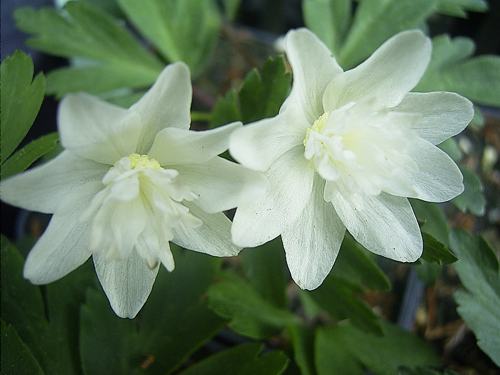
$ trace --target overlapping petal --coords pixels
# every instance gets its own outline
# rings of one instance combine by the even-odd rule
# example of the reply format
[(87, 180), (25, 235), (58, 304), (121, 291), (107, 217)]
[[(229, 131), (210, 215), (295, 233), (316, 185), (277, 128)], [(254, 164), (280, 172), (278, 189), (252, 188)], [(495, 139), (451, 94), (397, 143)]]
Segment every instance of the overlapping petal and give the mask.
[(140, 310), (146, 301), (151, 291), (159, 269), (159, 265), (151, 269), (147, 263), (138, 253), (133, 251), (128, 258), (108, 260), (105, 253), (97, 253), (93, 255), (94, 264), (100, 282), (115, 313), (122, 318), (134, 318)]
[(80, 221), (80, 216), (83, 209), (83, 205), (73, 205), (71, 210), (63, 214), (56, 213), (52, 218), (45, 232), (37, 242), (27, 257), (24, 268), (24, 277), (36, 284), (45, 284), (60, 279), (81, 265), (90, 257), (89, 234), (89, 221)]
[(91, 201), (93, 195), (98, 192), (102, 185), (101, 180), (109, 167), (90, 160), (83, 159), (67, 151), (63, 151), (60, 155), (47, 163), (4, 181), (0, 185), (1, 199), (10, 204), (29, 210), (47, 213), (62, 212), (72, 209), (74, 205), (81, 201), (87, 204)]
[(84, 158), (110, 165), (123, 157), (135, 152), (141, 129), (139, 117), (121, 108), (108, 103), (90, 95), (81, 93), (82, 94), (70, 94), (63, 99), (60, 105), (58, 115), (58, 123), (61, 142), (64, 148)]
[(265, 174), (268, 180), (265, 192), (250, 203), (244, 203), (239, 206), (233, 219), (232, 234), (233, 241), (238, 245), (244, 247), (252, 247), (260, 245), (280, 235), (289, 223), (293, 222), (299, 217), (310, 198), (312, 189), (314, 172), (303, 155), (303, 147), (299, 146), (287, 152), (274, 162)]
[(241, 122), (235, 122), (228, 125), (205, 131), (193, 131), (184, 129), (172, 128), (168, 128), (164, 129), (158, 133), (152, 146), (149, 155), (160, 162), (161, 165), (184, 164), (198, 163), (205, 162), (211, 159), (227, 150), (229, 146), (229, 136), (233, 131), (241, 126)]
[(207, 254), (218, 257), (233, 256), (237, 255), (241, 249), (232, 243), (230, 234), (231, 222), (223, 213), (208, 214), (194, 204), (185, 203), (190, 210), (191, 214), (200, 219), (203, 223), (200, 227), (192, 228), (182, 226), (175, 228), (173, 242), (184, 248)]
[(209, 213), (214, 213), (224, 211), (235, 207), (244, 202), (253, 202), (255, 196), (265, 189), (266, 180), (263, 175), (257, 172), (253, 172), (241, 166), (219, 157), (216, 157), (206, 162), (198, 164), (189, 164), (174, 166), (172, 167), (180, 173), (176, 180), (182, 185), (189, 186), (192, 192), (197, 195), (196, 203), (200, 208)]
[(128, 110), (140, 116), (141, 131), (138, 144), (137, 152), (141, 154), (147, 154), (158, 132), (165, 128), (175, 128), (188, 129), (190, 124), (190, 112), (192, 93), (189, 68), (183, 62), (177, 62), (166, 67), (159, 76), (154, 84), (146, 94)]
[(324, 112), (329, 112), (350, 102), (363, 103), (375, 109), (389, 108), (398, 105), (407, 93), (414, 88), (422, 76), (429, 62), (431, 53), (431, 41), (421, 31), (414, 30), (399, 33), (388, 40), (380, 47), (364, 62), (355, 68), (337, 76), (328, 84), (323, 99)]
[(358, 192), (354, 193), (340, 187), (331, 189), (327, 197), (333, 204), (338, 215), (352, 236), (361, 244), (369, 250), (379, 255), (402, 262), (414, 262), (421, 256), (423, 248), (422, 239), (417, 221), (410, 205), (407, 199), (384, 193), (377, 195), (369, 195)]
[(457, 94), (449, 92), (431, 92), (429, 93), (408, 93), (399, 105), (395, 107), (391, 110), (390, 115), (394, 116), (394, 121), (401, 124), (401, 126), (409, 128), (416, 132), (418, 136), (434, 144), (438, 144), (459, 133), (466, 128), (472, 119), (474, 112), (472, 103), (467, 99)]
[(282, 232), (282, 239), (286, 254), (287, 263), (294, 281), (303, 289), (312, 290), (318, 288), (329, 273), (337, 257), (345, 232), (345, 228), (330, 202), (324, 201), (324, 181), (316, 176), (310, 199), (299, 218)]

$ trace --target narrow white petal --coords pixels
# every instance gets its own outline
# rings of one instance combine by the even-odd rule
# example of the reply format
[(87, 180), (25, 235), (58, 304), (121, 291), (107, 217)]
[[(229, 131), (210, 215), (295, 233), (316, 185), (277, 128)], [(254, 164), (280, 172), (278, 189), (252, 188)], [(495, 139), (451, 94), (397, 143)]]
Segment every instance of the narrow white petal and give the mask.
[(200, 208), (209, 213), (214, 213), (224, 211), (236, 207), (244, 202), (253, 202), (255, 196), (262, 192), (265, 188), (266, 180), (263, 174), (249, 170), (239, 165), (219, 157), (216, 157), (204, 163), (174, 166), (172, 167), (180, 173), (176, 180), (182, 185), (186, 186), (198, 197), (195, 202)]
[(79, 218), (83, 210), (83, 206), (76, 205), (65, 214), (55, 214), (52, 218), (47, 228), (42, 236), (35, 245), (27, 257), (24, 268), (24, 277), (28, 279), (35, 284), (46, 284), (59, 279), (66, 275), (81, 265), (90, 257), (89, 242), (90, 233), (89, 226), (89, 222), (81, 222)]
[[(394, 183), (388, 180), (383, 190), (391, 194), (420, 199), (432, 202), (444, 202), (452, 199), (463, 192), (464, 188), (463, 181), (463, 177), (460, 170), (455, 163), (446, 153), (424, 139), (415, 138), (412, 144), (412, 149), (408, 150), (409, 154), (417, 168), (402, 168), (396, 177), (398, 181)], [(397, 190), (397, 186), (408, 186), (409, 189)], [(402, 184), (397, 183), (399, 180)]]
[(285, 111), (272, 118), (259, 121), (246, 125), (232, 133), (230, 139), (230, 152), (233, 158), (245, 166), (252, 169), (260, 171), (266, 171), (274, 161), (286, 152), (303, 142), (308, 124), (305, 120), (298, 126), (293, 126), (294, 123), (300, 122), (300, 120), (293, 117), (291, 111)]
[(323, 114), (322, 101), (323, 94), (329, 82), (335, 77), (342, 73), (342, 70), (329, 50), (313, 33), (306, 29), (300, 29), (288, 32), (285, 41), (285, 51), (293, 71), (293, 86), (292, 91), (285, 104), (285, 110), (291, 110), (303, 113), (308, 123), (312, 124), (317, 118)]
[(459, 133), (466, 128), (472, 119), (474, 112), (472, 103), (467, 99), (457, 94), (448, 92), (431, 92), (429, 93), (408, 93), (400, 104), (391, 110), (390, 115), (395, 116), (394, 121), (413, 130), (422, 138), (434, 144), (438, 144)]
[(108, 260), (105, 254), (99, 253), (93, 255), (94, 262), (96, 271), (101, 284), (115, 313), (122, 318), (134, 318), (145, 303), (152, 289), (159, 267), (158, 265), (151, 269), (146, 262), (136, 251), (133, 251), (129, 257), (119, 260), (116, 259)]
[(181, 226), (174, 229), (174, 237), (173, 242), (184, 248), (207, 254), (218, 257), (234, 256), (238, 254), (241, 249), (234, 245), (231, 240), (231, 222), (223, 213), (209, 214), (205, 212), (194, 204), (187, 203), (185, 204), (189, 209), (191, 214), (200, 219), (204, 224), (195, 228), (185, 226)]
[(388, 40), (380, 47), (364, 62), (355, 68), (337, 76), (328, 86), (323, 97), (323, 104), (325, 111), (331, 111), (350, 102), (362, 102), (377, 109), (396, 106), (410, 90), (414, 88), (422, 76), (429, 62), (431, 53), (431, 41), (421, 31), (413, 30), (399, 33)]
[(271, 165), (270, 169), (265, 174), (268, 180), (266, 191), (253, 202), (239, 206), (233, 219), (232, 236), (234, 243), (243, 247), (252, 247), (260, 245), (280, 235), (284, 229), (298, 218), (310, 198), (313, 182), (314, 172), (303, 155), (303, 147), (296, 147), (283, 155)]
[(385, 193), (375, 196), (353, 193), (346, 190), (332, 189), (330, 198), (338, 215), (348, 230), (359, 243), (376, 254), (402, 262), (414, 262), (421, 256), (423, 249), (422, 238), (418, 224), (407, 198), (396, 197)]
[(229, 137), (231, 133), (242, 125), (239, 121), (215, 129), (204, 131), (193, 131), (185, 129), (171, 128), (167, 128), (160, 131), (156, 137), (149, 153), (150, 156), (159, 161), (161, 165), (183, 164), (204, 162), (211, 159), (227, 150), (229, 146)]
[(142, 129), (138, 149), (138, 153), (145, 154), (149, 151), (158, 132), (165, 128), (170, 127), (188, 129), (190, 124), (190, 112), (192, 92), (189, 69), (183, 62), (177, 62), (166, 67), (159, 76), (154, 84), (148, 92), (135, 104), (128, 110), (137, 113), (140, 117)]
[(318, 176), (315, 181), (311, 198), (299, 218), (292, 224), (288, 226), (282, 234), (283, 243), (286, 254), (287, 263), (294, 281), (303, 289), (312, 290), (319, 287), (329, 273), (337, 257), (345, 232), (345, 228), (335, 211), (332, 204), (324, 200), (324, 183)]
[(121, 158), (135, 152), (141, 129), (139, 117), (119, 107), (113, 105), (87, 94), (70, 94), (63, 99), (59, 107), (58, 118), (58, 125), (62, 146), (84, 158), (111, 165)]
[(62, 212), (72, 208), (75, 201), (87, 199), (89, 204), (91, 199), (103, 186), (101, 181), (109, 166), (81, 158), (67, 151), (63, 152), (52, 160), (40, 166), (3, 181), (0, 185), (0, 191), (1, 199), (10, 204), (29, 210), (47, 213)]

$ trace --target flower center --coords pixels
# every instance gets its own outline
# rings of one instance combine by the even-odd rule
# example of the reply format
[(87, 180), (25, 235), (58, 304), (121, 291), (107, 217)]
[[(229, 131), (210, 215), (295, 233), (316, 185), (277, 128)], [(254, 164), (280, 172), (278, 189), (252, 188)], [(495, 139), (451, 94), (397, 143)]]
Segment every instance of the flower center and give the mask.
[(311, 127), (307, 129), (304, 141), (306, 159), (311, 160), (317, 172), (325, 179), (329, 181), (336, 181), (339, 177), (343, 163), (355, 159), (355, 154), (346, 148), (345, 141), (343, 134), (334, 130), (333, 126), (329, 126), (329, 113), (324, 113), (313, 123)]
[(162, 168), (159, 162), (147, 155), (140, 155), (135, 153), (121, 159), (111, 167), (102, 180), (104, 187), (93, 199), (83, 218), (91, 218), (91, 249), (94, 253), (102, 252), (110, 259), (123, 259), (129, 256), (135, 251), (148, 262), (150, 267), (155, 267), (160, 260), (170, 271), (174, 266), (169, 243), (175, 236), (176, 231), (200, 226), (202, 221), (191, 214), (184, 202), (194, 200), (197, 196), (177, 179), (178, 174), (176, 170)]

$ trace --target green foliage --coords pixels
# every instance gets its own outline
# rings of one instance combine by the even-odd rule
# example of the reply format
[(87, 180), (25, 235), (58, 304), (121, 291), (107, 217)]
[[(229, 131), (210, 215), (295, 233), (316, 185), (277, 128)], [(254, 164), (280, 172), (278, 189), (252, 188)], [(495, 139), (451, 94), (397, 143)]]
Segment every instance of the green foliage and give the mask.
[(219, 260), (192, 252), (193, 251), (175, 251), (176, 267), (175, 272), (169, 273), (161, 269), (152, 293), (137, 319), (133, 320), (124, 320), (115, 316), (102, 292), (88, 291), (86, 304), (82, 307), (80, 333), (80, 342), (83, 366), (86, 374), (128, 373), (126, 374), (143, 373), (149, 358), (154, 360), (146, 366), (147, 372), (153, 374), (166, 374), (176, 369), (198, 348), (217, 333), (225, 323), (208, 309), (204, 295), (220, 264)]
[(319, 329), (316, 338), (316, 350), (315, 363), (319, 375), (340, 373), (357, 374), (364, 374), (364, 368), (377, 375), (386, 374), (396, 374), (399, 367), (404, 366), (412, 367), (417, 366), (434, 365), (438, 363), (435, 353), (419, 339), (414, 335), (388, 323), (382, 323), (383, 336), (378, 336), (365, 332), (349, 324), (340, 324), (336, 326)]
[(233, 273), (226, 272), (221, 275), (221, 280), (212, 285), (208, 291), (209, 306), (219, 315), (230, 320), (229, 326), (234, 330), (239, 333), (246, 336), (258, 339), (265, 338), (278, 333), (287, 326), (293, 324), (298, 323), (298, 318), (288, 311), (279, 307), (268, 301), (262, 296), (244, 279)]
[(451, 39), (446, 35), (434, 37), (431, 62), (423, 78), (414, 91), (450, 91), (458, 93), (480, 104), (496, 106), (500, 106), (500, 57), (489, 55), (471, 57), (474, 51), (474, 43), (471, 39), (459, 37)]
[(223, 374), (246, 375), (252, 375), (256, 374), (263, 375), (278, 375), (284, 372), (288, 364), (288, 359), (281, 351), (275, 351), (259, 354), (263, 348), (260, 344), (243, 344), (214, 355), (203, 361), (180, 373), (180, 375), (218, 375)]
[(47, 287), (43, 298), (40, 288), (31, 284), (22, 277), (23, 258), (18, 251), (6, 238), (2, 236), (1, 253), (1, 276), (2, 280), (1, 299), (2, 308), (1, 317), (4, 322), (13, 327), (23, 342), (47, 374), (80, 374), (80, 367), (78, 349), (77, 320), (79, 304), (83, 301), (85, 286), (94, 284), (94, 275), (86, 267)]
[(20, 8), (15, 13), (15, 17), (18, 27), (23, 31), (33, 36), (26, 43), (36, 49), (54, 55), (71, 58), (82, 58), (86, 59), (80, 66), (58, 69), (48, 75), (48, 93), (60, 96), (73, 91), (87, 91), (93, 93), (99, 93), (125, 87), (143, 87), (152, 84), (162, 68), (163, 64), (142, 46), (123, 25), (101, 8), (86, 2), (68, 2), (64, 8), (64, 13), (51, 8), (44, 8), (37, 10), (30, 8)]
[(21, 142), (28, 132), (34, 121), (42, 103), (45, 89), (45, 79), (43, 74), (38, 74), (33, 80), (33, 64), (29, 56), (17, 50), (13, 55), (7, 57), (1, 64), (1, 107), (0, 118), (1, 124), (0, 153), (0, 162), (3, 166), (7, 159)]
[(293, 349), (294, 359), (301, 372), (302, 375), (315, 375), (314, 360), (314, 337), (312, 329), (299, 325), (293, 325), (288, 328), (288, 333), (291, 339)]
[(460, 168), (464, 178), (464, 192), (460, 195), (452, 200), (453, 204), (458, 207), (461, 211), (466, 212), (468, 211), (475, 215), (481, 216), (485, 213), (486, 200), (483, 193), (483, 186), (481, 181), (477, 175), (465, 167), (460, 166)]
[(307, 27), (312, 31), (329, 47), (332, 52), (336, 55), (340, 52), (340, 48), (347, 34), (351, 22), (352, 4), (352, 0), (303, 0), (303, 9), (304, 21)]
[(488, 3), (484, 0), (440, 0), (437, 5), (437, 11), (442, 14), (457, 17), (461, 17), (465, 18), (467, 15), (467, 11), (480, 12), (485, 12), (488, 8)]
[(1, 319), (1, 359), (0, 370), (3, 375), (42, 375), (43, 371), (31, 352), (18, 335), (13, 326), (7, 324)]
[(471, 235), (463, 231), (456, 230), (451, 233), (450, 237), (451, 247), (460, 259), (454, 266), (466, 290), (459, 290), (455, 293), (454, 297), (459, 306), (458, 312), (475, 334), (478, 339), (478, 345), (496, 364), (500, 366), (500, 329), (500, 277), (498, 260), (494, 252), (481, 237)]
[(391, 284), (386, 274), (382, 271), (374, 260), (372, 255), (361, 245), (353, 239), (350, 235), (345, 235), (337, 260), (331, 273), (336, 277), (342, 278), (348, 282), (361, 288), (385, 291), (391, 290)]
[(118, 0), (119, 5), (130, 20), (145, 37), (153, 43), (167, 61), (171, 62), (178, 61), (183, 61), (188, 64), (194, 76), (200, 73), (208, 62), (216, 43), (220, 24), (220, 16), (215, 1), (211, 0), (200, 1), (196, 0), (153, 0), (140, 2), (133, 0)]
[(339, 54), (338, 59), (341, 65), (346, 68), (353, 67), (369, 56), (378, 47), (386, 40), (397, 33), (404, 30), (419, 27), (425, 20), (429, 16), (434, 12), (438, 0), (363, 0), (359, 4), (351, 27)]
[(16, 152), (2, 165), (1, 172), (1, 179), (5, 178), (24, 171), (36, 161), (42, 157), (56, 150), (59, 144), (59, 137), (57, 133), (50, 133), (39, 138), (31, 142), (21, 149)]
[(424, 232), (422, 235), (424, 247), (422, 257), (425, 261), (429, 262), (433, 262), (439, 264), (439, 265), (452, 263), (456, 261), (457, 259), (453, 253), (443, 244), (437, 240), (429, 234)]
[(289, 92), (291, 81), (291, 75), (286, 69), (283, 57), (269, 58), (260, 71), (255, 69), (248, 73), (239, 90), (231, 90), (223, 97), (218, 99), (213, 110), (211, 120), (211, 127), (215, 127), (235, 121), (240, 121), (247, 123), (276, 115)]
[(251, 285), (266, 301), (279, 307), (286, 308), (286, 297), (285, 292), (288, 281), (288, 272), (286, 271), (285, 254), (280, 238), (261, 246), (243, 251), (240, 255), (244, 272)]
[(448, 238), (449, 234), (449, 227), (445, 216), (440, 207), (434, 204), (414, 199), (411, 200), (411, 204), (418, 221), (422, 224), (421, 227), (422, 232), (429, 234), (443, 244), (448, 246), (449, 242)]

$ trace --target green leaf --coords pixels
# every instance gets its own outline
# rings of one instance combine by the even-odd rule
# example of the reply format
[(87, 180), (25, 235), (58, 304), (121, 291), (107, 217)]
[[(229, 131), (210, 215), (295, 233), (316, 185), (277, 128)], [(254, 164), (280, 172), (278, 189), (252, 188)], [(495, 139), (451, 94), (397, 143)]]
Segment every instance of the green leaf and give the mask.
[(455, 264), (455, 268), (462, 283), (466, 289), (457, 291), (454, 296), (458, 305), (458, 312), (477, 337), (479, 346), (496, 364), (500, 366), (500, 329), (500, 277), (498, 260), (494, 252), (480, 236), (473, 236), (463, 231), (455, 230), (450, 234), (451, 247), (460, 259)]
[(369, 252), (349, 235), (345, 235), (338, 257), (333, 267), (332, 274), (337, 277), (344, 279), (355, 285), (369, 289), (388, 291), (392, 288), (390, 281), (386, 275), (377, 264)]
[(339, 60), (342, 66), (346, 68), (353, 67), (369, 56), (378, 47), (386, 40), (397, 33), (401, 31), (417, 27), (421, 25), (427, 17), (431, 15), (435, 9), (438, 0), (363, 0), (359, 4), (351, 27), (339, 55)]
[(437, 365), (438, 359), (433, 351), (426, 344), (413, 334), (409, 333), (394, 325), (385, 322), (382, 326), (383, 330), (383, 336), (378, 336), (367, 333), (349, 324), (341, 324), (334, 327), (319, 329), (316, 339), (316, 364), (319, 375), (339, 373), (364, 374), (362, 366), (375, 374), (396, 374), (399, 367), (404, 366), (412, 367), (416, 366)]
[(462, 95), (479, 104), (495, 106), (500, 106), (500, 56), (484, 55), (476, 57), (471, 57), (474, 51), (474, 44), (472, 40), (460, 37), (452, 39), (446, 35), (434, 37), (431, 61), (422, 79), (414, 91), (451, 91)]
[(219, 375), (223, 374), (246, 375), (278, 375), (284, 372), (288, 364), (288, 358), (280, 351), (273, 351), (262, 354), (258, 354), (263, 350), (263, 346), (257, 343), (243, 344), (216, 354), (192, 366), (178, 375)]
[(326, 311), (337, 320), (348, 319), (355, 325), (361, 329), (376, 334), (382, 334), (382, 330), (379, 319), (368, 305), (357, 296), (360, 292), (355, 286), (339, 278), (330, 275), (324, 281), (321, 286), (314, 290), (309, 292), (301, 292), (309, 294), (319, 307)]
[(427, 233), (422, 233), (423, 241), (424, 246), (423, 251), (422, 258), (428, 262), (438, 263), (439, 265), (452, 263), (456, 261), (457, 259), (453, 253), (443, 244)]
[(207, 64), (216, 44), (221, 21), (217, 6), (213, 0), (153, 0), (142, 2), (138, 2), (134, 0), (118, 0), (119, 5), (139, 31), (154, 44), (165, 58), (170, 62), (183, 61), (189, 66), (194, 76), (198, 75)]
[(250, 283), (259, 294), (268, 302), (284, 309), (287, 303), (285, 292), (288, 281), (288, 274), (286, 268), (285, 253), (280, 239), (276, 239), (261, 246), (243, 251), (240, 256), (245, 274)]
[(398, 375), (457, 375), (459, 374), (454, 371), (449, 369), (441, 370), (436, 369), (431, 367), (425, 367), (419, 366), (414, 368), (404, 367), (399, 368), (398, 373)]
[(278, 113), (281, 106), (290, 91), (291, 79), (291, 74), (287, 72), (283, 57), (269, 58), (260, 70), (255, 69), (248, 73), (239, 91), (231, 90), (223, 97), (218, 99), (212, 113), (211, 127), (219, 126), (229, 122), (238, 120), (247, 123), (274, 116)]
[(457, 17), (467, 17), (467, 11), (480, 12), (484, 12), (488, 10), (488, 3), (484, 0), (439, 0), (437, 7), (437, 12), (446, 15)]
[(95, 278), (93, 271), (89, 269), (89, 263), (64, 278), (46, 287), (45, 304), (39, 287), (31, 284), (22, 277), (23, 259), (19, 252), (6, 238), (2, 236), (1, 256), (2, 298), (1, 303), (2, 307), (1, 314), (3, 320), (14, 327), (22, 340), (30, 349), (34, 356), (47, 374), (80, 374), (80, 365), (78, 349), (78, 311), (85, 289), (94, 282)]
[(460, 195), (452, 200), (453, 204), (463, 212), (467, 212), (468, 211), (475, 215), (480, 216), (484, 215), (486, 203), (486, 200), (483, 191), (483, 186), (478, 176), (467, 168), (459, 166), (464, 178), (464, 192)]
[(459, 162), (462, 158), (463, 154), (458, 145), (458, 144), (454, 138), (450, 138), (438, 145), (438, 147), (449, 155), (455, 162)]
[(315, 375), (314, 360), (314, 340), (313, 331), (309, 328), (298, 325), (294, 325), (287, 328), (291, 339), (293, 347), (294, 359), (300, 369), (302, 375)]
[(335, 55), (339, 52), (351, 22), (352, 0), (304, 0), (302, 4), (305, 25), (319, 37), (329, 48)]
[(1, 373), (4, 375), (40, 375), (44, 374), (43, 370), (29, 349), (21, 339), (15, 330), (12, 325), (8, 325), (1, 319)]
[(43, 74), (38, 74), (33, 80), (33, 64), (31, 58), (19, 50), (10, 55), (1, 64), (0, 82), (1, 90), (1, 110), (0, 115), (1, 127), (0, 150), (0, 163), (3, 164), (16, 148), (27, 134), (33, 123), (39, 110), (44, 97), (45, 85), (45, 79)]
[(413, 209), (418, 221), (422, 223), (421, 228), (422, 232), (428, 233), (444, 245), (449, 246), (449, 241), (448, 237), (449, 233), (448, 224), (445, 215), (438, 205), (434, 203), (430, 203), (414, 199), (410, 200)]
[(49, 78), (49, 93), (60, 96), (73, 91), (88, 90), (94, 93), (120, 88), (149, 86), (157, 77), (163, 66), (161, 62), (141, 45), (124, 26), (98, 6), (83, 1), (73, 1), (66, 4), (63, 12), (50, 8), (43, 8), (36, 10), (29, 8), (18, 9), (15, 13), (15, 19), (19, 28), (32, 36), (27, 42), (31, 47), (50, 54), (71, 58), (77, 57), (87, 59), (87, 66), (67, 68), (53, 72)]
[(239, 333), (246, 336), (258, 339), (265, 338), (277, 333), (285, 327), (298, 322), (298, 318), (286, 310), (279, 308), (265, 300), (250, 284), (240, 277), (231, 273), (227, 272), (222, 275), (222, 280), (211, 286), (208, 292), (209, 306), (219, 315), (230, 320), (229, 326), (234, 330)]
[(144, 373), (144, 367), (151, 374), (165, 374), (174, 371), (196, 350), (217, 333), (224, 326), (224, 321), (217, 317), (207, 306), (205, 294), (220, 264), (218, 259), (191, 251), (179, 250), (173, 247), (176, 269), (172, 274), (161, 268), (150, 297), (137, 318), (130, 320), (120, 319), (114, 315), (103, 293), (89, 292), (86, 305), (82, 309), (80, 340), (83, 366), (87, 374), (127, 374)]
[(57, 133), (50, 133), (39, 138), (26, 145), (15, 153), (2, 165), (1, 172), (1, 179), (3, 179), (26, 170), (30, 166), (36, 161), (42, 157), (57, 149), (59, 142), (59, 138)]

